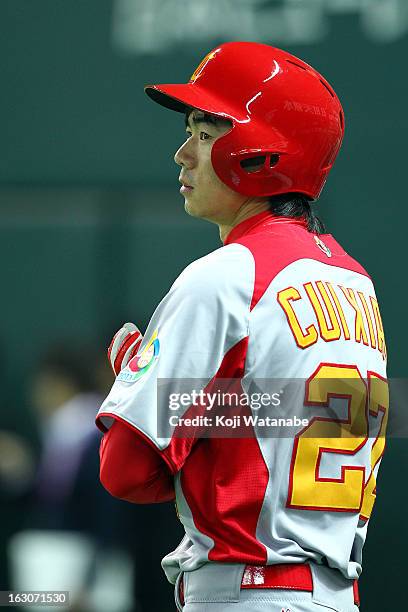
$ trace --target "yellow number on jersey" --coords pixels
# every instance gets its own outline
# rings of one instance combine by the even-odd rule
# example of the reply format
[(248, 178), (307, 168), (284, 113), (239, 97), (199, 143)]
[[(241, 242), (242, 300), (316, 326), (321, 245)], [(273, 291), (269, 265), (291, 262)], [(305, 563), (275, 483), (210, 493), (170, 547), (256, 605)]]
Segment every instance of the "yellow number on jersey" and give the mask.
[(381, 413), (381, 423), (379, 427), (379, 432), (372, 447), (371, 458), (371, 473), (368, 481), (365, 487), (363, 502), (360, 516), (364, 521), (369, 519), (374, 505), (376, 494), (376, 477), (374, 471), (384, 452), (386, 443), (385, 436), (388, 418), (389, 404), (389, 391), (387, 381), (374, 372), (368, 372), (369, 398), (369, 414), (379, 419), (379, 413)]
[[(385, 443), (385, 433), (388, 409), (388, 385), (386, 380), (372, 372), (368, 372), (368, 388), (356, 366), (339, 364), (321, 364), (306, 384), (305, 405), (329, 407), (330, 398), (337, 397), (348, 400), (348, 418), (344, 420), (318, 416), (296, 437), (292, 456), (287, 507), (314, 510), (361, 512), (362, 518), (369, 519), (375, 499), (375, 478), (374, 469), (383, 454)], [(337, 478), (324, 478), (319, 475), (322, 453), (328, 453), (354, 456), (368, 441), (368, 424), (367, 403), (371, 415), (377, 417), (381, 410), (382, 420), (378, 435), (372, 447), (370, 476), (365, 485), (365, 466), (341, 464), (341, 475)]]

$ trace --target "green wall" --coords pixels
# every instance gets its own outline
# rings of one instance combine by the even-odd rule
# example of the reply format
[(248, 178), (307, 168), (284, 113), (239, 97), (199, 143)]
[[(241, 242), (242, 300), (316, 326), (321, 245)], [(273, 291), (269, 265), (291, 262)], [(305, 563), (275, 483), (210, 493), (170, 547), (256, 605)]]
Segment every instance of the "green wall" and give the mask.
[[(216, 227), (185, 217), (177, 181), (178, 171), (171, 157), (184, 136), (182, 117), (152, 104), (143, 93), (143, 83), (186, 80), (209, 46), (171, 50), (161, 56), (126, 57), (114, 52), (110, 44), (111, 1), (104, 0), (80, 2), (3, 0), (0, 4), (0, 78), (0, 253), (3, 282), (0, 340), (4, 355), (6, 420), (20, 419), (32, 368), (50, 340), (83, 337), (98, 343), (102, 351), (110, 334), (124, 320), (132, 319), (144, 326), (157, 303), (186, 264), (220, 245)], [(331, 233), (373, 276), (382, 310), (388, 347), (390, 376), (406, 377), (407, 327), (404, 323), (408, 297), (406, 282), (408, 213), (405, 198), (408, 80), (403, 73), (408, 50), (408, 37), (389, 44), (376, 43), (362, 36), (355, 15), (346, 15), (332, 21), (332, 34), (317, 44), (285, 47), (317, 67), (330, 80), (343, 102), (346, 116), (345, 143), (318, 208)], [(406, 602), (403, 575), (408, 538), (403, 513), (408, 498), (404, 484), (407, 467), (407, 440), (393, 438), (388, 444), (378, 488), (378, 498), (365, 551), (365, 569), (361, 582), (365, 612), (402, 607)]]

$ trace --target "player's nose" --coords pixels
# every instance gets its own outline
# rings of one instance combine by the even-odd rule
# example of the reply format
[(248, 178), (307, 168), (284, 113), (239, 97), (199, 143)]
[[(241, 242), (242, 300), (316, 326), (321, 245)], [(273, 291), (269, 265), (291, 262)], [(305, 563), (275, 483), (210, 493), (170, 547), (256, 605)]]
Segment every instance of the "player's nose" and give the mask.
[(174, 158), (175, 163), (186, 168), (190, 168), (194, 167), (195, 163), (195, 158), (194, 149), (190, 138), (183, 143), (175, 153)]

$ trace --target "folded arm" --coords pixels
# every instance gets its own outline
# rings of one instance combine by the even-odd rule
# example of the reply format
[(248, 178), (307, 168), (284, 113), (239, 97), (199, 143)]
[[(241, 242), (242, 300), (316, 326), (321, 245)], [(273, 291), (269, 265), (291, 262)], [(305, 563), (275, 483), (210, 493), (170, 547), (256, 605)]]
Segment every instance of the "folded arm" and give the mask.
[(115, 420), (111, 427), (103, 436), (100, 447), (100, 480), (105, 489), (113, 496), (134, 503), (141, 504), (165, 502), (173, 500), (175, 496), (173, 478), (168, 467), (165, 462), (153, 448), (137, 432), (119, 420)]

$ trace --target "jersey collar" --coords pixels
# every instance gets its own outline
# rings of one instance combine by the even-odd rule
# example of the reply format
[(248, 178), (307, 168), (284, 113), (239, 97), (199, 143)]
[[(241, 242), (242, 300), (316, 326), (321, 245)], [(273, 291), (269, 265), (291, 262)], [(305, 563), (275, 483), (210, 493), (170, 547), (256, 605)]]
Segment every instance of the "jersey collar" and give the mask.
[(224, 242), (225, 245), (235, 242), (242, 237), (248, 234), (257, 233), (263, 228), (271, 225), (282, 224), (299, 225), (305, 228), (308, 226), (304, 219), (290, 217), (276, 216), (270, 211), (263, 211), (243, 221), (234, 227), (227, 236)]

